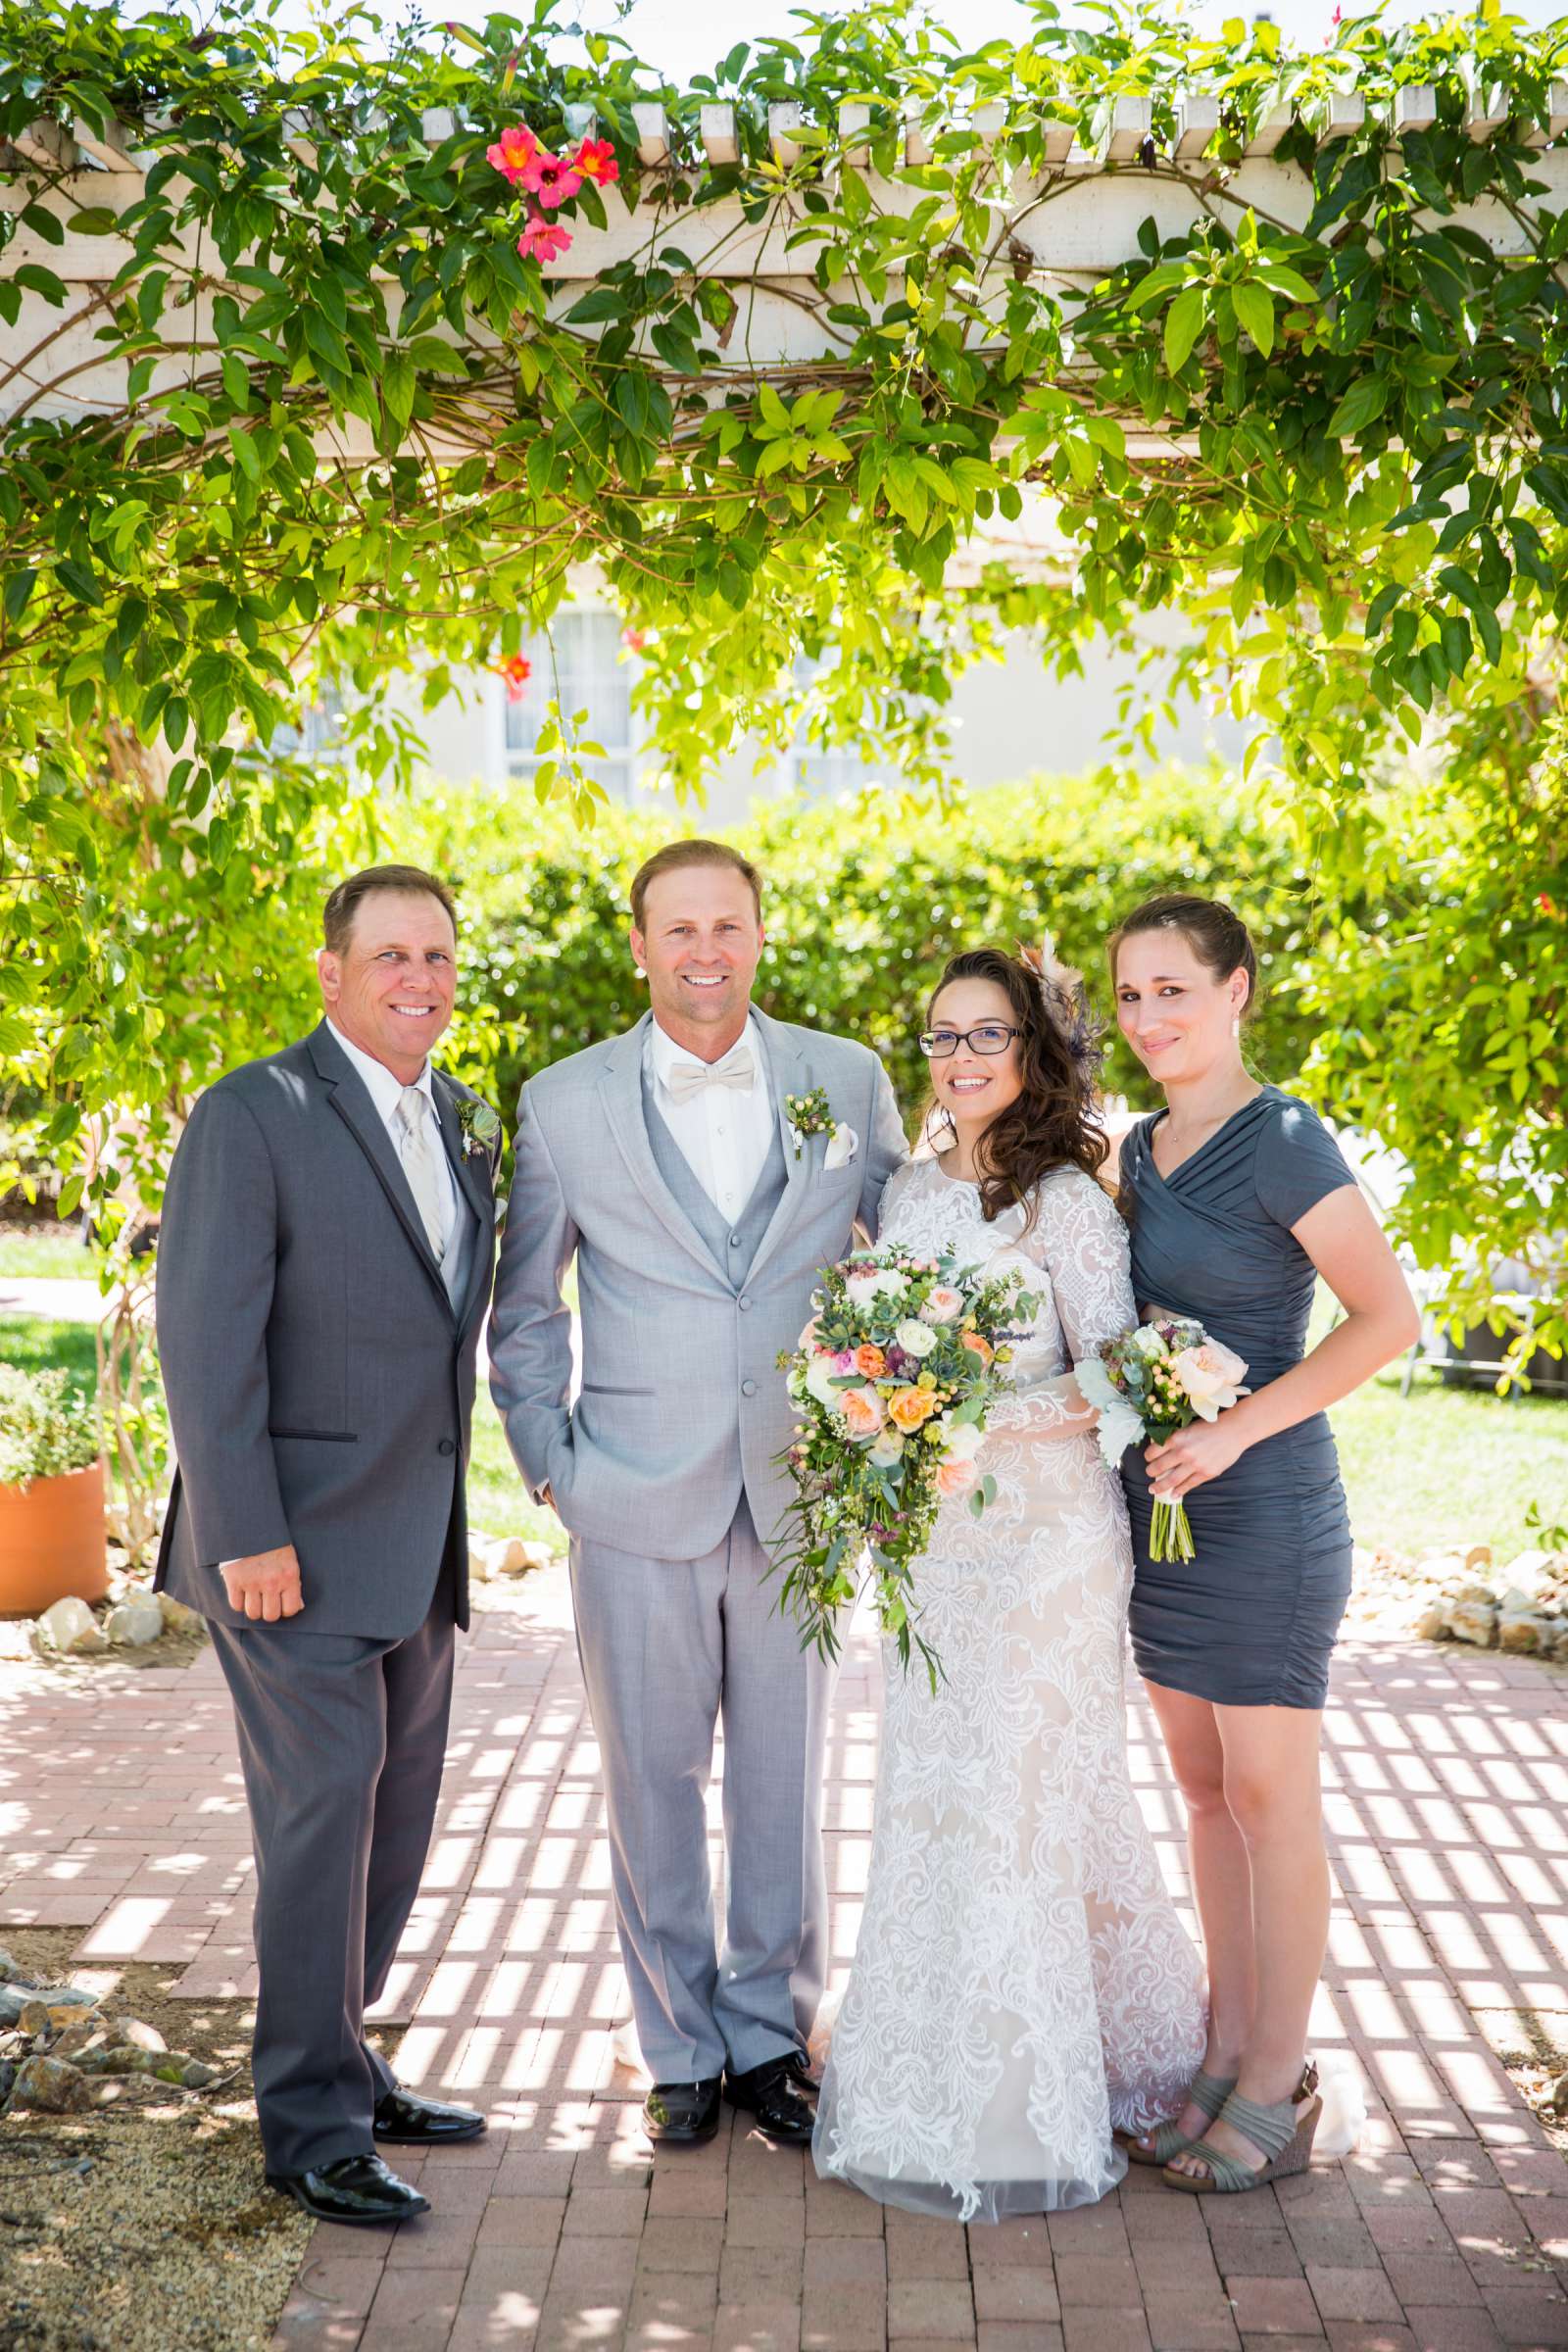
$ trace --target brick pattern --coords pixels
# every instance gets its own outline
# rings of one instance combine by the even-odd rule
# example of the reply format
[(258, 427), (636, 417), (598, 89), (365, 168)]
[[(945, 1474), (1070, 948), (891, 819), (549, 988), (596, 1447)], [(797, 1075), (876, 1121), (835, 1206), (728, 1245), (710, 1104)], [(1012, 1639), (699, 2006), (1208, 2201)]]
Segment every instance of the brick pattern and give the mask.
[[(1243, 2199), (1188, 2199), (1141, 2170), (1100, 2207), (970, 2230), (883, 2211), (730, 2120), (706, 2150), (653, 2153), (637, 2129), (639, 2089), (614, 2032), (624, 2006), (611, 1913), (602, 1803), (560, 1578), (527, 1587), (528, 1615), (485, 1614), (463, 1652), (443, 1813), (385, 2015), (408, 2024), (399, 2070), (410, 2083), (483, 2104), (492, 2122), (485, 2141), (398, 2167), (424, 2181), (436, 2211), (396, 2233), (318, 2230), (273, 2345), (371, 2352), (1523, 2352), (1568, 2345), (1568, 2172), (1491, 2053), (1479, 2013), (1526, 2007), (1568, 2013), (1568, 1679), (1530, 1662), (1396, 1644), (1348, 1643), (1337, 1660), (1326, 1775), (1337, 1890), (1331, 1952), (1312, 2032), (1319, 2054), (1351, 2053), (1366, 2079), (1369, 2120), (1353, 2156)], [(210, 1655), (186, 1671), (103, 1669), (73, 1683), (20, 1668), (0, 1719), (6, 1773), (0, 1921), (79, 1926), (81, 1958), (184, 1961), (181, 1988), (195, 1998), (249, 1991), (250, 1853), (225, 1694)], [(836, 1696), (828, 1814), (837, 1972), (853, 1949), (866, 1860), (877, 1728), (876, 1659), (864, 1641), (852, 1644)], [(1134, 1771), (1174, 1889), (1185, 1892), (1178, 1813), (1147, 1713), (1133, 1697)]]

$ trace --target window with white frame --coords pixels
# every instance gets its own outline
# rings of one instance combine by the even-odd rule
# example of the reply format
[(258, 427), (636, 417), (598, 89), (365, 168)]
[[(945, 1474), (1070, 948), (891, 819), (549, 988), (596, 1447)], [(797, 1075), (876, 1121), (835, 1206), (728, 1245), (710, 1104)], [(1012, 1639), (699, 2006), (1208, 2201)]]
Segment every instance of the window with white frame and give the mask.
[(563, 612), (553, 621), (549, 637), (541, 632), (525, 640), (522, 651), (531, 672), (516, 692), (498, 679), (497, 690), (504, 698), (504, 752), (508, 773), (530, 778), (539, 760), (534, 748), (551, 700), (557, 699), (568, 729), (574, 712), (586, 710), (581, 734), (604, 747), (605, 758), (587, 760), (583, 765), (612, 801), (625, 803), (633, 799), (636, 777), (636, 749), (630, 696), (634, 668), (624, 650), (620, 617), (613, 612), (588, 610)]

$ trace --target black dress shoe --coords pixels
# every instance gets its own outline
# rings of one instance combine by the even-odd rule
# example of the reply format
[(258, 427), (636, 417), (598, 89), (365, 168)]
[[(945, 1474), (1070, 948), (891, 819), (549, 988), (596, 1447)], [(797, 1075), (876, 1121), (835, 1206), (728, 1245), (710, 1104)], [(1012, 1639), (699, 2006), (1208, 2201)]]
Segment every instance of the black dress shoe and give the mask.
[(788, 2145), (806, 2145), (811, 2140), (815, 2119), (814, 2096), (800, 2075), (797, 2054), (791, 2053), (741, 2073), (728, 2073), (724, 2080), (724, 2095), (732, 2105), (753, 2116), (756, 2128), (771, 2140)]
[(320, 2168), (296, 2175), (267, 2173), (268, 2185), (293, 2198), (308, 2214), (320, 2221), (349, 2225), (394, 2225), (430, 2210), (429, 2201), (415, 2187), (392, 2173), (375, 2153), (368, 2153), (341, 2158)]
[(650, 2139), (661, 2144), (697, 2144), (714, 2138), (720, 2116), (721, 2077), (686, 2082), (655, 2083), (643, 2107), (643, 2126)]
[(373, 2137), (378, 2141), (395, 2145), (437, 2146), (471, 2140), (483, 2134), (487, 2129), (486, 2117), (473, 2110), (426, 2099), (397, 2086), (377, 2101), (373, 2114)]

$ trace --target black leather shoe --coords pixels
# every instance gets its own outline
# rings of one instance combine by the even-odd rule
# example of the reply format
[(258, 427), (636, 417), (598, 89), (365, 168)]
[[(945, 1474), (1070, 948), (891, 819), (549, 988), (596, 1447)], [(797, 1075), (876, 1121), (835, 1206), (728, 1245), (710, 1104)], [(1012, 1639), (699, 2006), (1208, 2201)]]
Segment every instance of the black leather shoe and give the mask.
[(796, 2054), (791, 2053), (738, 2074), (730, 2073), (724, 2078), (724, 2094), (730, 2104), (751, 2115), (758, 2130), (766, 2137), (785, 2145), (805, 2145), (811, 2140), (815, 2119), (815, 2101), (799, 2072)]
[(415, 2187), (390, 2171), (376, 2154), (368, 2153), (341, 2158), (323, 2167), (297, 2175), (267, 2174), (268, 2185), (290, 2197), (315, 2219), (343, 2225), (394, 2225), (430, 2210), (429, 2201)]
[(800, 2082), (802, 2087), (814, 2102), (819, 2094), (820, 2083), (809, 2072), (809, 2060), (806, 2053), (797, 2051), (789, 2060)]
[(397, 2086), (377, 2101), (373, 2114), (373, 2137), (380, 2142), (397, 2145), (437, 2146), (471, 2140), (483, 2134), (487, 2129), (486, 2117), (473, 2110), (429, 2100)]
[(687, 2082), (655, 2083), (643, 2107), (643, 2125), (649, 2138), (659, 2144), (698, 2144), (715, 2137), (720, 2115), (721, 2077)]

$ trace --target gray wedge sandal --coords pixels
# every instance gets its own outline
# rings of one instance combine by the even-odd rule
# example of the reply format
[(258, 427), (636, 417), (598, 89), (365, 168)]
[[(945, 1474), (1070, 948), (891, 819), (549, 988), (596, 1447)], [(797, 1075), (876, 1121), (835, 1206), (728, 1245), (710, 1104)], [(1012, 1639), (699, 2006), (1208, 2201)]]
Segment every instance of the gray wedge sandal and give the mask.
[[(1132, 2163), (1147, 2167), (1162, 2167), (1197, 2142), (1180, 2132), (1174, 2120), (1162, 2123), (1147, 2135), (1148, 2146), (1139, 2138), (1120, 2132), (1114, 2135)], [(1210, 2122), (1218, 2117), (1236, 2084), (1236, 2078), (1220, 2079), (1200, 2070), (1188, 2088), (1182, 2105), (1196, 2105)]]
[(1288, 2100), (1267, 2106), (1231, 2093), (1219, 2117), (1264, 2152), (1265, 2162), (1256, 2168), (1211, 2147), (1206, 2138), (1189, 2144), (1206, 2166), (1206, 2177), (1195, 2177), (1166, 2165), (1162, 2178), (1169, 2186), (1190, 2193), (1242, 2193), (1308, 2168), (1313, 2138), (1322, 2110), (1316, 2064), (1308, 2060), (1297, 2088)]

